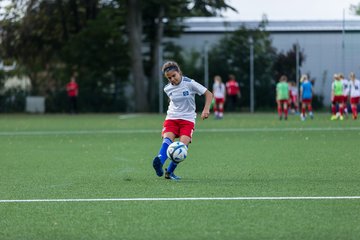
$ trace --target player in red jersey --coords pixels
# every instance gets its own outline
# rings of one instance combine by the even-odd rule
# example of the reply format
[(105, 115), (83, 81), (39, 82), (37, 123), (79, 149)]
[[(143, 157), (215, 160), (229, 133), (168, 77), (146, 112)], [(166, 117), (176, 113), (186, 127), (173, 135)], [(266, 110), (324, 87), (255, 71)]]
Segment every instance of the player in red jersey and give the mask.
[(71, 78), (70, 82), (66, 85), (66, 88), (69, 99), (70, 109), (70, 113), (77, 113), (78, 109), (77, 108), (77, 100), (79, 89), (79, 87), (76, 81), (76, 74), (74, 73)]
[(238, 83), (235, 78), (235, 75), (231, 74), (229, 75), (229, 79), (226, 84), (227, 93), (229, 101), (228, 100), (229, 105), (229, 109), (230, 111), (234, 111), (236, 108), (237, 103), (237, 99), (241, 97), (240, 88)]

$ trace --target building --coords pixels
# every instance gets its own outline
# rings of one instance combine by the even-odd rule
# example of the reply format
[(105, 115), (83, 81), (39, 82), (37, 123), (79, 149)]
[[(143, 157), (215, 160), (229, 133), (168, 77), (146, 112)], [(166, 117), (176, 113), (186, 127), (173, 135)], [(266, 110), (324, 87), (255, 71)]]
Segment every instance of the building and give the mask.
[[(324, 104), (330, 104), (331, 83), (333, 74), (341, 72), (348, 76), (349, 72), (353, 71), (360, 79), (360, 21), (351, 20), (353, 21), (269, 21), (266, 30), (270, 32), (274, 47), (280, 52), (285, 52), (291, 49), (294, 44), (298, 43), (301, 50), (305, 55), (306, 59), (300, 69), (302, 73), (310, 74), (310, 78), (315, 79), (315, 84), (314, 89), (316, 94), (324, 96)], [(231, 33), (243, 25), (250, 29), (258, 26), (259, 22), (224, 21), (224, 19), (218, 18), (192, 18), (185, 22), (188, 27), (179, 39), (172, 40), (177, 44), (188, 50), (193, 49), (203, 49), (206, 44), (209, 48), (227, 33)]]

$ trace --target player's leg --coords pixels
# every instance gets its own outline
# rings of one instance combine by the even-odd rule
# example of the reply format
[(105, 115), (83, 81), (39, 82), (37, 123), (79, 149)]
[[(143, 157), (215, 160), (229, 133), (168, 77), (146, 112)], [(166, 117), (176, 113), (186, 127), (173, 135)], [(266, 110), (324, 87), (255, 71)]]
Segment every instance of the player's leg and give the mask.
[(343, 112), (347, 117), (348, 115), (348, 103), (347, 105), (348, 101), (348, 97), (346, 96), (344, 96), (343, 99), (344, 103), (343, 104), (344, 107), (342, 108), (344, 109)]
[[(189, 146), (190, 142), (191, 142), (192, 136), (194, 129), (194, 123), (189, 121), (183, 120), (182, 119), (180, 126), (179, 141), (183, 143), (187, 146)], [(168, 168), (166, 169), (165, 176), (166, 179), (179, 180), (182, 178), (180, 177), (175, 175), (174, 172), (178, 165), (178, 163), (171, 161), (169, 164)]]
[(359, 102), (359, 97), (355, 97), (357, 98), (352, 98), (350, 99), (352, 112), (352, 116), (354, 120), (357, 119), (357, 114), (358, 116), (357, 110), (357, 106)]
[(160, 178), (163, 174), (163, 166), (168, 157), (167, 156), (167, 150), (169, 146), (173, 141), (175, 137), (176, 136), (172, 133), (166, 133), (164, 136), (158, 155), (153, 159), (153, 167), (155, 170), (156, 173)]
[(162, 134), (163, 140), (159, 151), (157, 156), (153, 159), (153, 169), (154, 167), (156, 173), (159, 177), (163, 176), (163, 166), (168, 157), (167, 156), (167, 150), (169, 145), (173, 142), (176, 137), (178, 132), (179, 132), (178, 128), (176, 125), (176, 121), (172, 120), (167, 120), (164, 122)]
[(351, 104), (352, 114), (353, 119), (356, 119), (357, 117), (357, 106), (355, 104)]
[(219, 115), (218, 115), (220, 119), (222, 119), (224, 114), (224, 99), (219, 99), (218, 109)]
[(301, 112), (300, 116), (302, 121), (303, 121), (307, 118), (305, 118), (306, 114), (305, 116), (306, 109), (306, 105), (304, 101), (302, 101), (301, 106)]
[(307, 105), (307, 106), (309, 113), (310, 118), (313, 119), (314, 118), (313, 111), (312, 107), (311, 100), (310, 100)]
[(339, 119), (342, 120), (343, 120), (344, 106), (343, 102), (340, 102), (339, 105), (339, 111), (340, 115)]
[(284, 119), (287, 120), (288, 116), (288, 101), (284, 101), (283, 106), (284, 115)]
[(298, 114), (299, 109), (297, 101), (297, 97), (295, 95), (293, 101), (294, 105), (295, 113)]
[[(170, 162), (167, 168), (165, 173), (165, 177), (166, 179), (179, 180), (182, 178), (180, 177), (175, 175), (174, 172), (177, 167), (179, 163), (173, 162), (175, 161), (170, 161)], [(180, 136), (179, 141), (183, 143), (187, 146), (188, 146), (191, 140), (191, 138), (183, 135), (184, 136)]]
[(279, 100), (277, 100), (277, 108), (279, 119), (282, 120), (282, 110), (281, 101)]
[(219, 109), (218, 104), (215, 98), (215, 102), (213, 106), (213, 110), (215, 115), (215, 118), (218, 118), (219, 114)]
[(337, 118), (337, 113), (336, 109), (337, 111), (336, 106), (337, 102), (335, 98), (336, 98), (335, 96), (331, 103), (331, 111), (332, 113), (331, 120), (336, 120)]

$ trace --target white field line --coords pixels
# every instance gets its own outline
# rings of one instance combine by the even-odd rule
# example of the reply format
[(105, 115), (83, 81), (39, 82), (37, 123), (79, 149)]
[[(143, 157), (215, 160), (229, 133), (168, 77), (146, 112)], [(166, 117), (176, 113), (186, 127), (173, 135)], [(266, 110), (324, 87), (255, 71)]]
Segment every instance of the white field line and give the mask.
[[(68, 131), (70, 130), (62, 131), (6, 131), (0, 132), (0, 136), (23, 136), (48, 135), (80, 135), (103, 134), (130, 134), (153, 133), (157, 133), (161, 132), (161, 129), (115, 129), (113, 130), (80, 130)], [(360, 131), (360, 127), (348, 127), (326, 128), (322, 128), (317, 128), (224, 128), (202, 129), (196, 129), (196, 132), (208, 133), (237, 132), (290, 132), (292, 131), (297, 132), (326, 131)]]
[(137, 118), (143, 116), (142, 114), (122, 114), (124, 115), (120, 115), (117, 117), (121, 120), (124, 120), (133, 118)]
[(133, 202), (138, 201), (142, 202), (151, 201), (230, 201), (228, 200), (235, 201), (268, 201), (291, 200), (360, 200), (360, 196), (298, 196), (290, 197), (292, 196), (288, 197), (206, 197), (172, 198), (97, 198), (91, 199), (93, 198), (87, 199), (30, 199), (0, 200), (0, 203), (20, 203), (43, 202)]

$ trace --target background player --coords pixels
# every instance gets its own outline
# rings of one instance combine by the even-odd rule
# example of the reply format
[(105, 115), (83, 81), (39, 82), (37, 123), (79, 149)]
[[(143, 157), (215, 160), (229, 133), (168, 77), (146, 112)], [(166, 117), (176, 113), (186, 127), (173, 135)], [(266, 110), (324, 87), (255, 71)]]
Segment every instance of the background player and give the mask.
[(293, 82), (289, 82), (289, 92), (290, 96), (289, 108), (291, 109), (292, 113), (298, 113), (298, 89), (295, 82), (291, 81)]
[(350, 80), (349, 84), (350, 94), (350, 100), (352, 113), (352, 117), (354, 120), (357, 119), (358, 114), (357, 109), (360, 99), (360, 81), (357, 79), (356, 78), (355, 73), (351, 72), (349, 76)]
[(349, 80), (345, 78), (343, 74), (341, 73), (340, 72), (339, 77), (343, 85), (343, 107), (345, 116), (348, 116), (348, 109), (349, 87)]
[(279, 81), (276, 86), (276, 96), (278, 115), (280, 120), (282, 120), (284, 113), (284, 119), (287, 120), (288, 115), (288, 111), (289, 93), (289, 89), (287, 81), (287, 77), (288, 76), (282, 75), (279, 80)]
[(238, 83), (235, 78), (235, 75), (231, 74), (229, 74), (229, 78), (227, 82), (226, 81), (226, 86), (228, 98), (227, 105), (228, 103), (229, 107), (228, 109), (231, 111), (235, 111), (237, 106), (237, 101), (241, 96), (240, 88)]
[(222, 81), (221, 77), (217, 75), (214, 78), (213, 91), (215, 102), (213, 107), (216, 120), (217, 119), (221, 119), (223, 118), (224, 110), (224, 105), (226, 98), (226, 89), (225, 85)]
[(306, 118), (306, 107), (307, 107), (309, 114), (310, 118), (313, 119), (312, 101), (313, 89), (312, 83), (309, 81), (308, 76), (304, 74), (301, 78), (300, 80), (301, 84), (300, 90), (301, 110), (301, 119), (303, 122)]
[(345, 119), (343, 117), (343, 84), (338, 75), (336, 74), (334, 74), (334, 81), (332, 82), (331, 91), (331, 105), (332, 115), (331, 120), (335, 120), (338, 119), (338, 117), (336, 113), (336, 106), (338, 103), (339, 110), (339, 119), (341, 120)]

